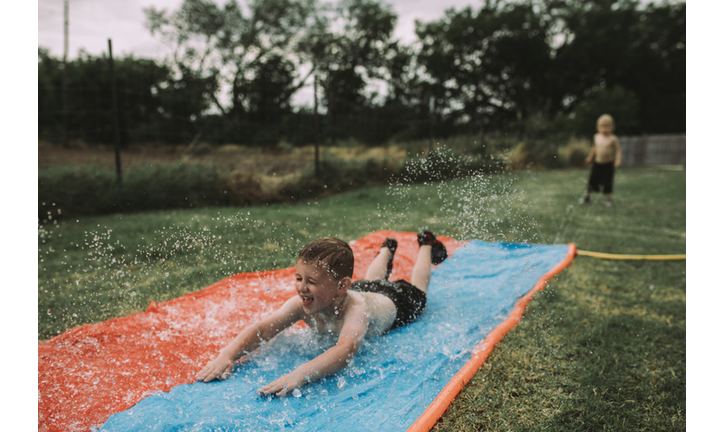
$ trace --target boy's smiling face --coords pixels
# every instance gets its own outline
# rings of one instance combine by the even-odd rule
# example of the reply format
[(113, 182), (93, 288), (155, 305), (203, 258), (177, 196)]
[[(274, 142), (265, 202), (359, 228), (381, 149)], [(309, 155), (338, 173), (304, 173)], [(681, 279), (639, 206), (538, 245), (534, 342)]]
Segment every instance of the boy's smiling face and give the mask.
[(296, 280), (296, 289), (298, 294), (302, 301), (303, 308), (305, 313), (312, 314), (323, 311), (334, 305), (336, 300), (343, 299), (346, 294), (344, 287), (343, 281), (339, 281), (333, 278), (327, 267), (324, 263), (307, 263), (300, 259), (297, 263), (295, 276)]

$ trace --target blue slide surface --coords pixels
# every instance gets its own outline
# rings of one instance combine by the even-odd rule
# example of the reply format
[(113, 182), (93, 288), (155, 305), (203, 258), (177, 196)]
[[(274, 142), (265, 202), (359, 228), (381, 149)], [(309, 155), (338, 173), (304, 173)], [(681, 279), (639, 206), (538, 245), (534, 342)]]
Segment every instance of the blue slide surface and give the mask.
[(333, 338), (313, 335), (308, 329), (284, 332), (264, 346), (246, 363), (236, 365), (233, 375), (226, 381), (178, 385), (168, 392), (159, 392), (145, 398), (128, 410), (112, 415), (102, 427), (101, 431), (276, 431), (286, 429), (304, 431), (332, 430), (353, 431), (398, 431), (407, 429), (423, 412), (461, 367), (470, 359), (473, 348), (510, 314), (519, 298), (532, 289), (540, 278), (566, 257), (568, 245), (530, 245), (487, 242), (472, 240), (449, 257), (445, 262), (433, 269), (426, 310), (417, 321), (380, 337), (368, 337), (349, 366), (336, 375), (308, 385), (295, 394), (282, 398), (261, 397), (255, 392), (258, 388), (317, 356), (336, 342)]

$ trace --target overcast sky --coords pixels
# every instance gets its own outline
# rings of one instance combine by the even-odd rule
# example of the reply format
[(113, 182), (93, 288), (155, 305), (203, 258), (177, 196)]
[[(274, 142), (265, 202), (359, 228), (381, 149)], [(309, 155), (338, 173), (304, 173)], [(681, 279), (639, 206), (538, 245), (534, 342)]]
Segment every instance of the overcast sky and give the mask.
[[(183, 0), (69, 0), (69, 58), (76, 58), (80, 47), (95, 55), (107, 52), (107, 39), (112, 38), (114, 55), (132, 54), (138, 57), (163, 57), (170, 51), (149, 33), (143, 24), (144, 20), (143, 8), (151, 6), (161, 9), (176, 10)], [(469, 5), (478, 8), (482, 0), (389, 0), (384, 3), (390, 4), (398, 17), (398, 21), (394, 36), (410, 43), (414, 38), (414, 20), (430, 21), (442, 18), (445, 9), (454, 8), (458, 10)], [(63, 57), (63, 0), (38, 0), (38, 45), (50, 49), (52, 56)], [(225, 4), (225, 0), (214, 0), (219, 5)]]

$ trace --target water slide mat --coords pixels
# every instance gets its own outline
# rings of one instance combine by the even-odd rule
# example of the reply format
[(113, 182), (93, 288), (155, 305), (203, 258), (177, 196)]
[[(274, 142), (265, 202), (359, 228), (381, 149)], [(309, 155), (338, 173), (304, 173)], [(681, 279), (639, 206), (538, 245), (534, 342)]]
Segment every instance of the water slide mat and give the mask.
[[(38, 346), (38, 404), (39, 426), (49, 431), (134, 431), (139, 430), (178, 431), (273, 431), (287, 428), (297, 430), (407, 430), (478, 350), (474, 347), (510, 316), (520, 298), (533, 290), (542, 277), (570, 257), (567, 245), (536, 245), (486, 242), (475, 240), (460, 242), (441, 236), (451, 256), (433, 269), (426, 310), (416, 322), (379, 337), (368, 337), (349, 366), (334, 376), (308, 385), (294, 395), (278, 398), (257, 396), (256, 389), (315, 357), (335, 343), (334, 337), (315, 337), (301, 322), (261, 347), (245, 364), (238, 363), (230, 379), (206, 384), (194, 382), (194, 374), (218, 353), (243, 327), (275, 309), (294, 294), (294, 268), (234, 275), (195, 293), (160, 304), (152, 303), (145, 312), (75, 328)], [(356, 262), (353, 280), (361, 279), (385, 237), (396, 237), (399, 243), (390, 280), (408, 279), (418, 251), (414, 233), (379, 231), (351, 243)]]

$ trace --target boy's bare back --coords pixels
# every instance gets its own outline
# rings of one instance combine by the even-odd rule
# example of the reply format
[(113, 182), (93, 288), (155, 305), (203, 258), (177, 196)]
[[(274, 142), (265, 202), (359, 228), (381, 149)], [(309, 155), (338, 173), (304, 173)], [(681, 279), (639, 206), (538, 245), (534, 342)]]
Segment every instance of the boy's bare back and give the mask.
[(367, 321), (366, 334), (377, 336), (383, 335), (392, 325), (396, 316), (396, 308), (393, 302), (387, 297), (381, 294), (364, 292), (348, 291), (347, 296), (338, 313), (333, 315), (323, 314), (307, 314), (301, 311), (301, 319), (314, 331), (320, 334), (330, 333), (338, 336), (344, 327), (345, 321), (356, 314), (354, 312), (358, 310), (366, 315)]

